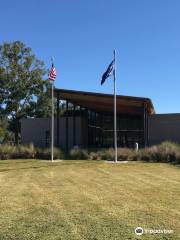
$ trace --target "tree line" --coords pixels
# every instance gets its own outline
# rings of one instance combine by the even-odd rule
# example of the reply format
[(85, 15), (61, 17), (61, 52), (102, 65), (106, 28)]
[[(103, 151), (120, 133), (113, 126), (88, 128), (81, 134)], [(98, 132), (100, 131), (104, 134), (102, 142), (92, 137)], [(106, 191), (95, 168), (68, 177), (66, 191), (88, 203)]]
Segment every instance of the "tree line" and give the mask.
[(10, 43), (6, 42), (0, 45), (0, 143), (12, 141), (18, 144), (20, 137), (20, 122), (22, 118), (35, 117), (49, 117), (51, 112), (51, 104), (50, 87), (50, 83), (47, 78), (48, 72), (43, 61), (39, 60), (33, 53), (31, 48), (27, 47), (24, 43), (19, 41), (15, 41)]

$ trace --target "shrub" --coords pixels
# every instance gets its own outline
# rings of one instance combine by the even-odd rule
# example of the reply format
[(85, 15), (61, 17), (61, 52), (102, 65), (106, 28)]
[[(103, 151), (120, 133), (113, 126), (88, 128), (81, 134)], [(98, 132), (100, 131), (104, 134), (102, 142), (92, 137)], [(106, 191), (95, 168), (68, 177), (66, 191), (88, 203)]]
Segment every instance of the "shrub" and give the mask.
[(152, 160), (152, 156), (154, 152), (155, 154), (156, 150), (152, 148), (143, 148), (145, 149), (141, 149), (136, 153), (137, 155), (137, 159), (147, 161), (151, 161)]
[(92, 160), (113, 160), (113, 149), (100, 149), (102, 150), (94, 151), (90, 151), (89, 154), (89, 159)]
[(176, 159), (175, 163), (180, 164), (180, 152), (176, 155)]
[(36, 152), (36, 150), (33, 144), (29, 144), (31, 145), (19, 145), (15, 147), (15, 150), (13, 154), (12, 153), (12, 158), (19, 159), (17, 158), (26, 159), (35, 158)]
[(69, 155), (70, 159), (77, 160), (84, 160), (89, 159), (89, 156), (87, 150), (83, 149), (71, 149), (69, 153)]
[(13, 155), (16, 151), (16, 147), (12, 145), (5, 144), (1, 144), (3, 145), (0, 145), (0, 159), (3, 160), (9, 159), (12, 158)]
[[(135, 150), (127, 148), (118, 148), (117, 153), (118, 161), (127, 160), (142, 160), (146, 161), (163, 162), (174, 162), (179, 163), (180, 161), (180, 145), (167, 141), (159, 145), (154, 146), (141, 149), (140, 150), (136, 152)], [(106, 160), (113, 161), (114, 159), (114, 150), (115, 149), (112, 148), (108, 149), (104, 149), (94, 152), (90, 152), (89, 155), (89, 159), (94, 160)]]
[(99, 160), (98, 157), (98, 156), (97, 152), (90, 152), (89, 155), (89, 159), (92, 160)]
[[(37, 148), (36, 151), (36, 158), (41, 159), (47, 159), (45, 160), (51, 159), (51, 148)], [(54, 156), (53, 154), (54, 159), (63, 159), (64, 157), (64, 153), (58, 148), (54, 148)]]
[[(167, 141), (165, 142), (164, 142), (160, 145), (159, 146), (159, 150), (161, 151), (159, 151), (162, 155), (162, 156), (166, 162), (175, 162), (177, 158), (180, 153), (180, 146), (177, 144)], [(162, 159), (163, 158), (159, 159), (162, 160)]]
[[(118, 148), (117, 151), (117, 157), (118, 161), (134, 160), (135, 158), (135, 151), (131, 149), (127, 148)], [(112, 148), (108, 150), (108, 155), (106, 156), (110, 155), (109, 156), (107, 160), (109, 160), (113, 161), (114, 159), (114, 154), (115, 156), (114, 149)]]
[[(169, 162), (176, 163), (180, 164), (180, 145), (172, 142), (166, 141), (159, 145), (154, 146), (142, 149), (136, 152), (135, 150), (126, 148), (118, 148), (117, 153), (118, 157), (118, 161), (125, 160), (141, 160), (145, 161), (164, 162)], [(0, 147), (0, 160), (9, 159), (16, 159), (20, 158), (27, 159), (33, 158), (44, 159), (51, 159), (51, 148), (34, 148), (33, 144), (27, 145), (23, 145), (15, 146), (6, 144), (2, 144)], [(54, 148), (54, 159), (63, 159), (66, 157), (67, 159), (82, 160), (90, 159), (91, 160), (103, 160), (114, 161), (114, 150), (113, 148), (97, 150), (98, 149), (92, 149), (88, 151), (84, 149), (72, 149), (66, 156), (62, 150), (58, 148)]]
[(119, 161), (124, 160), (134, 160), (135, 152), (134, 150), (127, 148), (118, 148), (117, 154), (118, 156), (118, 160), (121, 160)]
[(109, 161), (113, 160), (113, 153), (114, 151), (111, 147), (110, 149), (106, 149), (98, 151), (98, 158), (101, 160), (109, 160)]
[[(92, 160), (103, 160), (114, 161), (114, 149), (112, 148), (108, 148), (110, 149), (106, 149), (100, 150), (96, 152), (90, 152), (89, 157)], [(118, 161), (127, 160), (137, 160), (137, 158), (135, 156), (135, 151), (131, 149), (125, 148), (118, 148), (117, 153), (117, 155)]]
[(154, 146), (147, 148), (142, 149), (137, 153), (140, 160), (150, 161), (161, 162), (178, 162), (180, 158), (180, 145), (177, 144), (172, 142), (167, 141), (165, 142), (164, 142), (159, 145)]
[[(40, 148), (35, 148), (33, 144), (27, 145), (20, 145), (16, 146), (5, 144), (1, 145), (0, 146), (0, 160), (13, 159), (32, 159), (36, 158), (43, 159), (51, 159), (51, 149), (49, 148), (44, 148), (46, 149)], [(54, 159), (59, 159), (64, 158), (64, 153), (58, 148), (54, 148)]]

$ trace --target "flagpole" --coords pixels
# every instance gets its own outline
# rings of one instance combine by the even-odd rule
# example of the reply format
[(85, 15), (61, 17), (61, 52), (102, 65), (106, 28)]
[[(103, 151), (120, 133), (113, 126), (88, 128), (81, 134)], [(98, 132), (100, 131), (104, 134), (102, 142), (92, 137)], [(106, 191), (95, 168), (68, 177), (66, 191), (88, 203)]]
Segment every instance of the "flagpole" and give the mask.
[(117, 120), (116, 105), (116, 50), (114, 50), (114, 69), (113, 73), (114, 79), (114, 142), (115, 158), (115, 163), (117, 163)]
[(51, 160), (53, 163), (53, 156), (54, 142), (54, 81), (52, 81), (52, 109), (51, 124)]
[(52, 81), (52, 89), (51, 89), (52, 91), (51, 93), (52, 99), (51, 98), (52, 102), (51, 100), (52, 106), (51, 121), (51, 159), (52, 163), (54, 159), (53, 160), (54, 150), (54, 81)]

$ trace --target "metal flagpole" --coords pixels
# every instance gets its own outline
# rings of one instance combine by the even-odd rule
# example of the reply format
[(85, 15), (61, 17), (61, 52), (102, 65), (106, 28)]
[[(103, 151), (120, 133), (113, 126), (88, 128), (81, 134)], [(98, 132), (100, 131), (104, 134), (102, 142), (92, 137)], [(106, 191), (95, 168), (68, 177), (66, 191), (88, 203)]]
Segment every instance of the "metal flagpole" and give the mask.
[[(51, 120), (51, 161), (53, 162), (54, 145), (54, 82), (52, 79), (52, 95), (51, 93), (52, 97), (52, 103), (51, 101), (52, 105), (52, 111), (51, 115), (52, 113)], [(53, 60), (52, 61), (53, 63)]]
[(115, 158), (115, 163), (117, 163), (117, 120), (116, 105), (116, 50), (114, 50), (114, 68), (113, 72), (114, 78), (114, 142)]
[(53, 156), (54, 142), (54, 81), (52, 81), (52, 109), (51, 124), (51, 159), (53, 163)]

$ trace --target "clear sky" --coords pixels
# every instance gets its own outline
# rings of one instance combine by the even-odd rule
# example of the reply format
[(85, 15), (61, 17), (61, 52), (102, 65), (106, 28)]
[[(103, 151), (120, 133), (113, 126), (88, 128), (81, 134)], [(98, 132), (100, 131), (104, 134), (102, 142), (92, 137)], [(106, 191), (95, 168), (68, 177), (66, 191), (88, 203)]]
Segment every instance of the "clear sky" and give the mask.
[(117, 49), (117, 93), (122, 95), (141, 96), (151, 98), (154, 104), (157, 113), (180, 112), (180, 4), (180, 0), (28, 0), (2, 0), (0, 5), (0, 44), (6, 41), (10, 41), (19, 40), (24, 42), (27, 46), (31, 47), (35, 55), (46, 63), (48, 69), (50, 65), (50, 57), (54, 55), (57, 74), (56, 87), (67, 89), (108, 93), (113, 93), (113, 82), (110, 77), (103, 86), (100, 85), (101, 77), (106, 68), (112, 59), (113, 55), (113, 49)]

